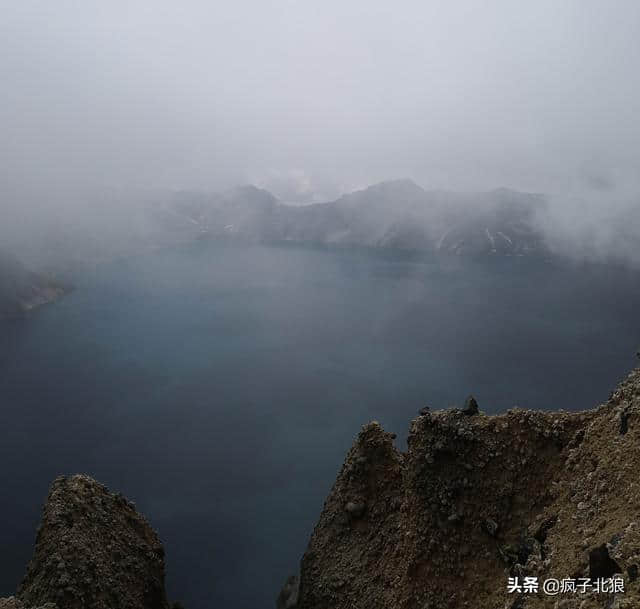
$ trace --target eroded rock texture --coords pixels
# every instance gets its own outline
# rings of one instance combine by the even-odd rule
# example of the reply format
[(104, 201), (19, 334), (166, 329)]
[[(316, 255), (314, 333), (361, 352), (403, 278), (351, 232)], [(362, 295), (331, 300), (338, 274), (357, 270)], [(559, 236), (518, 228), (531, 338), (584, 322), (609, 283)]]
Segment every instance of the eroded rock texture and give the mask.
[(36, 607), (54, 602), (59, 609), (164, 609), (168, 607), (164, 585), (164, 550), (156, 534), (147, 522), (123, 496), (112, 493), (103, 485), (84, 475), (57, 478), (52, 484), (44, 510), (42, 522), (37, 534), (35, 551), (16, 599), (5, 599), (6, 609), (18, 609)]
[[(546, 607), (622, 609), (640, 606), (638, 571), (640, 559), (640, 373), (636, 370), (619, 386), (607, 403), (589, 412), (537, 412), (515, 409), (498, 416), (467, 416), (460, 410), (430, 412), (427, 408), (411, 423), (406, 454), (395, 450), (392, 436), (374, 422), (364, 426), (350, 451), (323, 510), (301, 564), (298, 609), (430, 609), (495, 608), (532, 609)], [(551, 597), (542, 593), (507, 594), (507, 577), (568, 578), (597, 578), (619, 573), (624, 579), (624, 594), (569, 593)]]

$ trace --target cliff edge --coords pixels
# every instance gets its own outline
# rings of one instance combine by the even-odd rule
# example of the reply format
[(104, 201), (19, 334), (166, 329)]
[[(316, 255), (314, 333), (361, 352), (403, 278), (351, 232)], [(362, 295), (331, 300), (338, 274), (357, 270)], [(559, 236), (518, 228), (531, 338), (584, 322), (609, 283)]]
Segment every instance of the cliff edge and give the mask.
[(105, 486), (84, 475), (57, 478), (53, 483), (44, 507), (42, 521), (37, 533), (34, 553), (16, 597), (0, 600), (0, 609), (168, 609), (164, 583), (164, 549), (155, 532), (130, 502), (121, 495), (110, 492)]
[[(425, 408), (411, 424), (406, 453), (393, 446), (394, 437), (374, 421), (364, 426), (347, 456), (302, 559), (300, 576), (289, 578), (276, 603), (280, 609), (561, 609), (628, 609), (640, 607), (640, 370), (635, 371), (596, 409), (580, 412), (536, 412), (515, 408), (502, 415), (484, 416), (472, 398), (463, 409), (432, 412)], [(35, 552), (16, 596), (0, 600), (0, 609), (169, 609), (164, 586), (164, 550), (155, 532), (129, 501), (85, 475), (56, 478), (51, 487), (36, 538)], [(596, 584), (615, 580), (622, 588), (598, 591)], [(553, 592), (543, 587), (547, 581), (563, 582), (563, 589)]]
[[(432, 412), (425, 408), (411, 424), (406, 454), (393, 448), (394, 437), (374, 422), (364, 426), (347, 456), (302, 559), (295, 597), (281, 593), (278, 606), (302, 609), (456, 609), (468, 608), (531, 609), (546, 607), (623, 609), (640, 606), (640, 493), (640, 370), (635, 370), (613, 391), (608, 402), (593, 410), (580, 412), (541, 412), (513, 409), (502, 415), (484, 416), (471, 399), (466, 408)], [(597, 591), (597, 582), (614, 577), (623, 579), (624, 591)], [(566, 590), (553, 594), (542, 591), (547, 579), (565, 580)], [(521, 585), (535, 580), (537, 589)], [(571, 580), (578, 588), (571, 591)]]

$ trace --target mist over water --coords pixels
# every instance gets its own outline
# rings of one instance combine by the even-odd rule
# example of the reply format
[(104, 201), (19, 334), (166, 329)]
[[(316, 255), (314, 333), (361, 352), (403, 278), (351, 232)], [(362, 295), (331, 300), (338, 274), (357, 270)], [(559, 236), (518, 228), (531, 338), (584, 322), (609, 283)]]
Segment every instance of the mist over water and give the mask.
[(0, 390), (3, 406), (3, 441), (0, 445), (4, 527), (0, 527), (0, 594), (12, 594), (30, 556), (41, 504), (51, 479), (61, 473), (86, 472), (133, 499), (158, 531), (166, 546), (169, 595), (193, 609), (217, 605), (232, 609), (272, 606), (281, 582), (294, 571), (344, 456), (362, 424), (376, 418), (404, 444), (409, 422), (426, 403), (437, 409), (459, 403), (472, 391), (485, 412), (494, 413), (511, 407), (583, 409), (605, 399), (623, 372), (633, 365), (639, 334), (640, 281), (634, 272), (612, 267), (558, 265), (518, 258), (479, 262), (365, 250), (332, 251), (300, 247), (261, 247), (204, 242), (111, 261), (77, 278), (76, 291), (24, 321), (3, 325), (0, 347)]
[[(634, 359), (640, 336), (640, 120), (640, 3), (635, 0), (556, 0), (471, 2), (238, 0), (228, 3), (201, 0), (7, 1), (1, 4), (0, 50), (0, 311), (14, 311), (53, 287), (46, 271), (75, 285), (75, 290), (23, 320), (0, 321), (0, 484), (3, 489), (0, 534), (0, 596), (13, 594), (28, 561), (47, 486), (56, 475), (84, 471), (138, 502), (166, 545), (169, 595), (189, 608), (253, 609), (272, 606), (281, 582), (294, 571), (347, 449), (363, 423), (376, 418), (403, 443), (410, 420), (425, 403), (437, 409), (461, 402), (472, 391), (487, 414), (513, 407), (581, 409), (602, 401)], [(245, 197), (226, 195), (242, 184), (253, 184), (274, 194), (245, 189)], [(287, 242), (335, 244), (376, 248), (283, 246)], [(303, 210), (286, 208), (323, 202), (335, 203)], [(183, 194), (184, 213), (169, 205)], [(441, 246), (462, 256), (436, 255)]]
[(82, 233), (89, 217), (101, 217), (104, 224), (128, 225), (137, 198), (130, 191), (191, 189), (212, 191), (250, 182), (271, 190), (286, 203), (324, 201), (383, 180), (410, 177), (425, 188), (472, 191), (504, 187), (547, 195), (551, 203), (542, 223), (557, 248), (578, 258), (637, 260), (640, 199), (640, 123), (635, 115), (639, 100), (640, 6), (635, 0), (621, 0), (614, 5), (598, 0), (543, 0), (522, 6), (506, 0), (455, 3), (406, 1), (397, 7), (381, 0), (327, 1), (322, 6), (285, 0), (213, 3), (202, 0), (83, 2), (64, 0), (51, 4), (5, 1), (0, 26), (1, 128), (4, 135), (0, 144), (0, 243), (40, 240), (37, 228), (49, 219)]

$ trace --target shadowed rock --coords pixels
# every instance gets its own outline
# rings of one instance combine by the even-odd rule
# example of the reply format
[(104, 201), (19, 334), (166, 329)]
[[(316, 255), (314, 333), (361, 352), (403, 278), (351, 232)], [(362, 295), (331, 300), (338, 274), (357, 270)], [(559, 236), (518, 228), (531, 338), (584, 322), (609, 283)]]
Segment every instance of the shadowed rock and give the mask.
[(615, 573), (621, 573), (621, 569), (617, 563), (610, 556), (606, 544), (603, 544), (590, 551), (589, 556), (589, 577), (593, 580), (612, 577)]
[[(18, 594), (25, 607), (33, 607), (55, 602), (60, 609), (168, 609), (164, 585), (164, 550), (156, 534), (147, 522), (123, 496), (112, 493), (104, 486), (87, 476), (76, 475), (67, 478), (61, 477), (53, 481), (44, 510), (42, 522), (37, 534), (35, 551)], [(22, 609), (18, 603), (14, 609)]]
[(476, 400), (472, 394), (466, 400), (464, 406), (462, 410), (463, 414), (470, 416), (476, 415), (479, 413), (479, 409), (478, 404)]
[(294, 575), (289, 577), (285, 583), (276, 601), (276, 609), (296, 609), (297, 605), (299, 589), (299, 577)]

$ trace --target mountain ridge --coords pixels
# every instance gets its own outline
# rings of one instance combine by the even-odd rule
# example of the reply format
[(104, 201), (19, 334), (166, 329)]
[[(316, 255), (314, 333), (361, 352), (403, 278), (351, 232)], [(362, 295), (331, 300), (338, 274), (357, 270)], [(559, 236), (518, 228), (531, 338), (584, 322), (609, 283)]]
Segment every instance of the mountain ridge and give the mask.
[(480, 193), (458, 193), (441, 190), (427, 191), (411, 180), (404, 179), (378, 183), (361, 190), (345, 194), (333, 201), (296, 206), (283, 203), (266, 190), (251, 186), (240, 187), (221, 193), (177, 193), (162, 210), (156, 210), (158, 218), (168, 229), (185, 230), (197, 233), (200, 238), (224, 236), (263, 242), (293, 242), (329, 245), (355, 245), (382, 248), (429, 251), (462, 255), (527, 255), (546, 256), (549, 252), (542, 233), (538, 228), (536, 215), (545, 204), (543, 196), (502, 188)]

